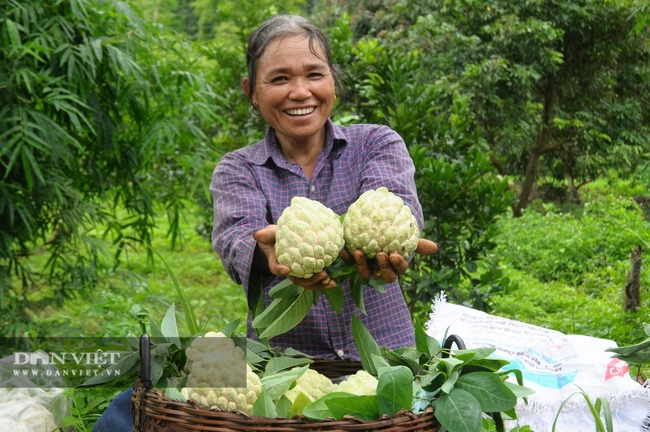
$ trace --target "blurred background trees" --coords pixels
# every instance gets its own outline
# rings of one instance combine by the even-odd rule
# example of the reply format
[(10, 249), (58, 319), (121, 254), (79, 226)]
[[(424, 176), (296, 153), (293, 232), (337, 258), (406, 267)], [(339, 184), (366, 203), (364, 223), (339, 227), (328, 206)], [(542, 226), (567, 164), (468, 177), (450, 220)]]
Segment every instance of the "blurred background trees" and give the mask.
[[(650, 31), (647, 25), (647, 5), (634, 1), (571, 0), (564, 2), (405, 0), (132, 0), (127, 3), (101, 0), (62, 0), (54, 2), (8, 0), (0, 5), (0, 164), (0, 327), (6, 335), (25, 330), (30, 308), (90, 292), (115, 277), (131, 280), (120, 265), (131, 248), (149, 245), (156, 221), (167, 220), (172, 248), (183, 240), (178, 227), (185, 213), (199, 212), (198, 232), (208, 236), (211, 226), (211, 204), (207, 188), (212, 170), (223, 153), (257, 141), (264, 134), (263, 120), (252, 115), (239, 83), (245, 72), (245, 47), (250, 32), (265, 19), (280, 12), (307, 15), (330, 37), (334, 60), (344, 75), (345, 89), (332, 118), (339, 123), (366, 122), (388, 124), (403, 136), (417, 168), (416, 179), (426, 218), (424, 235), (443, 246), (437, 255), (417, 258), (402, 284), (413, 313), (425, 313), (432, 298), (443, 289), (461, 303), (488, 310), (491, 296), (509, 287), (495, 252), (501, 217), (522, 215), (537, 195), (560, 202), (580, 202), (582, 186), (612, 171), (650, 186), (649, 152)], [(27, 258), (46, 250), (48, 261), (36, 267)]]

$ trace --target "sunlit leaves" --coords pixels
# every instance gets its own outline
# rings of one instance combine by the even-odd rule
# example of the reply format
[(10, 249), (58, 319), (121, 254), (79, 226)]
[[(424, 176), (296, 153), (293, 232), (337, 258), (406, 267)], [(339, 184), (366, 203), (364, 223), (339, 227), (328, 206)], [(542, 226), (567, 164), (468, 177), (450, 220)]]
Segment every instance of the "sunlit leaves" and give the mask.
[[(104, 237), (121, 247), (151, 242), (155, 202), (164, 204), (170, 217), (172, 244), (178, 237), (178, 222), (184, 199), (203, 195), (209, 177), (206, 173), (206, 159), (213, 166), (219, 156), (208, 146), (207, 125), (214, 122), (214, 92), (193, 64), (190, 47), (139, 18), (126, 3), (89, 0), (64, 0), (51, 5), (34, 0), (1, 2), (0, 13), (0, 164), (0, 273), (13, 268), (19, 278), (28, 283), (31, 279), (22, 273), (27, 268), (15, 265), (16, 257), (40, 237), (52, 240), (46, 245), (53, 254), (48, 262), (50, 283), (62, 286), (93, 286), (102, 267), (114, 268), (114, 263), (99, 261), (102, 238), (78, 238), (99, 222), (109, 227)], [(126, 209), (130, 219), (123, 219), (116, 209)]]

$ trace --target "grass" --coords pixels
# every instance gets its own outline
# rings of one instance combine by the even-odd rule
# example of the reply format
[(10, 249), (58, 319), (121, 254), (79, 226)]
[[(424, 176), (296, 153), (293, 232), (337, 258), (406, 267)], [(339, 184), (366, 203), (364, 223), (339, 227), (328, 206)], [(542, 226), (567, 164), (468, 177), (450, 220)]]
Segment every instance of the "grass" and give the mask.
[[(142, 248), (136, 250), (130, 250), (123, 254), (123, 264), (113, 276), (108, 284), (87, 292), (81, 293), (66, 301), (62, 308), (53, 303), (33, 314), (31, 324), (37, 333), (51, 335), (108, 336), (118, 336), (141, 333), (140, 321), (147, 322), (149, 316), (159, 321), (171, 303), (176, 303), (180, 323), (184, 322), (181, 306), (172, 280), (163, 262), (155, 256), (153, 263), (148, 260), (146, 250)], [(225, 322), (240, 319), (245, 323), (247, 307), (243, 289), (232, 281), (226, 273), (218, 256), (213, 250), (210, 241), (196, 232), (196, 219), (189, 215), (180, 226), (183, 240), (173, 252), (166, 237), (168, 226), (163, 222), (155, 229), (152, 246), (166, 261), (184, 289), (195, 314), (204, 327), (218, 328)], [(44, 263), (48, 254), (42, 253), (32, 257), (35, 264)], [(48, 291), (44, 289), (31, 294), (32, 300), (44, 297)]]
[[(631, 249), (639, 245), (645, 248), (650, 239), (650, 222), (644, 218), (644, 212), (631, 197), (618, 192), (640, 192), (627, 181), (599, 180), (583, 191), (583, 204), (566, 206), (536, 202), (520, 219), (507, 218), (501, 219), (498, 246), (493, 252), (499, 260), (504, 273), (510, 280), (510, 286), (491, 297), (495, 314), (567, 333), (580, 334), (614, 340), (620, 345), (633, 344), (644, 338), (642, 322), (650, 311), (647, 298), (637, 313), (623, 311), (623, 294), (630, 266)], [(650, 273), (642, 270), (641, 287), (650, 286)]]

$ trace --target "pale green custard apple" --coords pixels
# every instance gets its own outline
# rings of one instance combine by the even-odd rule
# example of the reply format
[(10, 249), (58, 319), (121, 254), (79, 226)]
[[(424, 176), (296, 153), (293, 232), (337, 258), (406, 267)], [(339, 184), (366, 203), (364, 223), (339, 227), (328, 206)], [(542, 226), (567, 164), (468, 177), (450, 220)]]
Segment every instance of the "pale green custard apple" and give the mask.
[(276, 256), (279, 262), (291, 268), (290, 275), (301, 278), (308, 278), (321, 271), (332, 264), (337, 258), (344, 245), (342, 224), (338, 215), (321, 203), (304, 197), (293, 197), (290, 206), (283, 211), (277, 222), (276, 242), (275, 247)]
[(363, 370), (360, 370), (346, 380), (340, 383), (335, 391), (345, 392), (360, 396), (365, 395), (369, 396), (376, 395), (376, 391), (378, 383), (378, 379)]
[(215, 408), (231, 411), (237, 409), (252, 415), (253, 406), (262, 389), (262, 384), (259, 378), (251, 369), (241, 348), (237, 347), (232, 340), (221, 333), (209, 332), (205, 336), (196, 338), (186, 350), (186, 355), (188, 360), (189, 370), (186, 388), (181, 389), (181, 394), (188, 399), (192, 399), (205, 408)]
[(384, 252), (389, 254), (398, 253), (406, 259), (415, 251), (420, 234), (416, 219), (408, 206), (404, 204), (403, 200), (383, 187), (376, 190), (365, 191), (349, 208), (343, 222), (345, 246), (351, 252), (355, 250), (362, 250), (367, 258), (374, 258), (378, 252)]
[(335, 390), (337, 387), (330, 379), (316, 371), (308, 368), (296, 381), (296, 386), (285, 392), (285, 396), (293, 403), (300, 392), (305, 394), (312, 402)]

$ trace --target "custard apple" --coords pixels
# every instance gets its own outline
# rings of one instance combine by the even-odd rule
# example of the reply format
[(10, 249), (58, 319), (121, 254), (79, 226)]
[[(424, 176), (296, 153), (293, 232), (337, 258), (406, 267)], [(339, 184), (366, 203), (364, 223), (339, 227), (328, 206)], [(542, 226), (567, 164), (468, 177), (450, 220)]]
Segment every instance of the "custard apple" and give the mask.
[(307, 396), (312, 402), (335, 390), (336, 386), (330, 379), (316, 371), (308, 368), (296, 381), (296, 386), (285, 392), (285, 396), (293, 403), (298, 395), (301, 392), (307, 395)]
[(360, 396), (365, 395), (369, 396), (376, 395), (376, 391), (378, 384), (378, 379), (363, 370), (360, 370), (346, 380), (340, 383), (335, 391), (345, 392)]
[(237, 347), (232, 340), (221, 333), (209, 332), (202, 338), (196, 338), (186, 350), (189, 367), (189, 372), (186, 387), (181, 390), (181, 394), (188, 399), (192, 399), (205, 408), (216, 408), (229, 411), (237, 409), (252, 415), (253, 406), (262, 389), (261, 381), (248, 364), (244, 353), (241, 348)]
[(304, 197), (293, 197), (290, 206), (283, 211), (277, 222), (277, 226), (275, 250), (279, 263), (289, 266), (291, 270), (289, 275), (301, 278), (308, 278), (321, 271), (332, 264), (337, 258), (344, 245), (342, 224), (338, 215), (321, 203)]
[(408, 206), (404, 204), (403, 200), (389, 191), (386, 187), (381, 187), (376, 190), (365, 191), (349, 208), (343, 222), (345, 246), (351, 253), (355, 250), (362, 250), (367, 258), (374, 258), (378, 252), (397, 253), (407, 259), (416, 249), (420, 233), (416, 219)]

